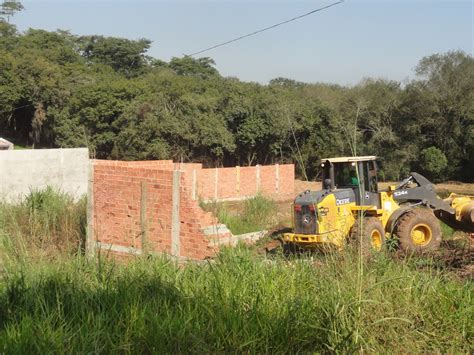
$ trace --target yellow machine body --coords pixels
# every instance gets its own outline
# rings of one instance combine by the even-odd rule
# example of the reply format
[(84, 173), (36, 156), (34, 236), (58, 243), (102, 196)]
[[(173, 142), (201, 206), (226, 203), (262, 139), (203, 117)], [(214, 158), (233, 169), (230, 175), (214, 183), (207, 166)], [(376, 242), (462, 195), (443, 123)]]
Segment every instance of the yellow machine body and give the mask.
[[(393, 198), (393, 191), (389, 191), (395, 187), (391, 187), (388, 192), (380, 192), (381, 209), (376, 206), (359, 206), (354, 202), (338, 205), (336, 203), (336, 198), (334, 194), (329, 194), (320, 202), (314, 205), (317, 214), (318, 232), (314, 234), (288, 233), (284, 233), (283, 238), (283, 242), (292, 243), (304, 248), (317, 248), (323, 246), (332, 246), (338, 249), (343, 248), (350, 233), (359, 215), (374, 217), (380, 219), (384, 228), (386, 228), (390, 217), (394, 211), (398, 210), (400, 207)], [(293, 215), (293, 230), (295, 226), (294, 221), (296, 220), (294, 203), (292, 207)]]
[[(381, 245), (387, 237), (394, 236), (394, 230), (402, 246), (407, 250), (428, 249), (432, 250), (439, 246), (442, 232), (436, 217), (457, 230), (474, 233), (474, 197), (451, 194), (447, 199), (442, 200), (436, 194), (434, 185), (421, 175), (413, 172), (397, 186), (392, 186), (382, 191), (378, 191), (376, 157), (372, 156), (362, 157), (341, 157), (322, 160), (321, 165), (323, 172), (323, 189), (319, 191), (305, 191), (297, 196), (292, 207), (293, 215), (293, 232), (283, 234), (283, 241), (305, 248), (315, 248), (328, 245), (341, 250), (357, 227), (361, 233), (369, 234), (370, 239), (376, 236), (380, 240), (371, 242), (373, 246)], [(359, 221), (363, 218), (367, 222)], [(365, 224), (366, 228), (361, 227)]]

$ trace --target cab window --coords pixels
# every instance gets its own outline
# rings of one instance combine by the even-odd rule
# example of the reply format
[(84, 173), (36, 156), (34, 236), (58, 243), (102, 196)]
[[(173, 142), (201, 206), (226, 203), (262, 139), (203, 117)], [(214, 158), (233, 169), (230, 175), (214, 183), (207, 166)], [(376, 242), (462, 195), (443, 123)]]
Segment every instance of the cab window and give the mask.
[(378, 190), (377, 185), (377, 171), (375, 165), (373, 161), (369, 161), (366, 165), (366, 169), (365, 169), (367, 172), (365, 176), (366, 186), (366, 191), (375, 192), (379, 191)]
[(336, 187), (359, 186), (359, 180), (357, 177), (357, 172), (355, 164), (349, 163), (337, 164), (337, 162), (334, 166), (335, 183)]

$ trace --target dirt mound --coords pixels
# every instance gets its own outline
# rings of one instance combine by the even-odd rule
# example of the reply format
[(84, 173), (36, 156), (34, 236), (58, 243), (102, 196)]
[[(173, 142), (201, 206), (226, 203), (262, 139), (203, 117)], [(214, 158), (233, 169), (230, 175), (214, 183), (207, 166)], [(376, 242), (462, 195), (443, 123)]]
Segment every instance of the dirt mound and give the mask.
[(434, 257), (434, 258), (439, 264), (439, 266), (446, 270), (454, 272), (459, 276), (467, 279), (474, 280), (474, 243), (466, 239), (460, 240), (450, 240), (442, 242), (442, 246)]

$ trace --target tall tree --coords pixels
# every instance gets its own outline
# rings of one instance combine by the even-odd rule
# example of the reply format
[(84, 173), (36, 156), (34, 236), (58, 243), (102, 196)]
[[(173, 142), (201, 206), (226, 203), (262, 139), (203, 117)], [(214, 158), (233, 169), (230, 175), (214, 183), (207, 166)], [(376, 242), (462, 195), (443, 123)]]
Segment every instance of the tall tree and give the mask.
[(20, 1), (12, 0), (4, 0), (0, 5), (0, 22), (3, 21), (9, 22), (10, 18), (16, 13), (24, 9), (24, 7), (21, 3)]
[(131, 77), (143, 74), (147, 66), (149, 59), (146, 53), (150, 46), (151, 41), (146, 39), (132, 40), (121, 38), (98, 36), (86, 36), (79, 38), (82, 54), (87, 60), (93, 63), (100, 63), (110, 66), (116, 71)]
[(179, 75), (190, 76), (196, 76), (204, 78), (212, 76), (218, 75), (218, 71), (215, 68), (215, 62), (212, 58), (206, 57), (198, 58), (196, 59), (190, 56), (185, 56), (181, 58), (173, 57), (170, 62), (169, 66), (175, 73)]
[(405, 91), (403, 101), (400, 107), (402, 113), (401, 117), (399, 134), (408, 138), (414, 142), (418, 142), (420, 149), (433, 146), (440, 149), (447, 157), (448, 165), (445, 171), (445, 177), (456, 178), (469, 177), (474, 180), (474, 176), (465, 169), (473, 159), (474, 153), (472, 149), (474, 118), (474, 59), (469, 55), (461, 51), (453, 51), (448, 53), (431, 55), (422, 59), (415, 70), (421, 79), (408, 85)]
[(209, 166), (244, 164), (248, 165), (296, 161), (299, 177), (317, 178), (320, 159), (329, 156), (351, 154), (355, 144), (358, 154), (378, 154), (386, 179), (398, 179), (411, 170), (425, 172), (437, 179), (474, 180), (474, 60), (471, 55), (458, 51), (432, 55), (422, 59), (417, 67), (418, 77), (405, 85), (394, 81), (367, 79), (352, 87), (327, 84), (308, 84), (285, 78), (273, 79), (268, 86), (221, 77), (212, 58), (173, 57), (169, 63), (146, 55), (151, 41), (98, 36), (79, 37), (64, 31), (28, 30), (20, 33), (5, 19), (22, 8), (18, 2), (3, 2), (0, 8), (0, 87), (0, 134), (25, 145), (66, 147), (89, 146), (97, 157), (128, 159), (158, 159), (169, 158), (188, 161), (200, 161)]

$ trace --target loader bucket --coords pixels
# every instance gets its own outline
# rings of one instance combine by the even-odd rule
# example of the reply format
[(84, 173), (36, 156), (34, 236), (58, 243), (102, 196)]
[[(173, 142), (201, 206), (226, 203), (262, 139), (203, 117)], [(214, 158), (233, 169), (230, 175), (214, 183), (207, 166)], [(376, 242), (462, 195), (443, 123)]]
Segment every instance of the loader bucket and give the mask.
[(444, 211), (440, 211), (436, 213), (438, 218), (454, 229), (462, 231), (469, 233), (474, 233), (474, 196), (457, 195), (453, 193), (447, 198), (443, 200), (448, 203), (455, 210), (455, 214), (449, 214)]

